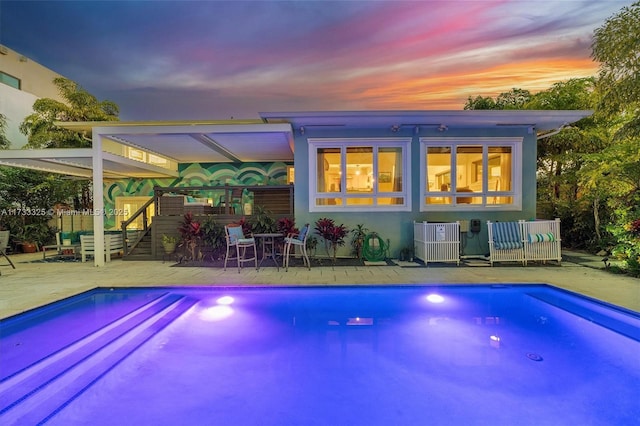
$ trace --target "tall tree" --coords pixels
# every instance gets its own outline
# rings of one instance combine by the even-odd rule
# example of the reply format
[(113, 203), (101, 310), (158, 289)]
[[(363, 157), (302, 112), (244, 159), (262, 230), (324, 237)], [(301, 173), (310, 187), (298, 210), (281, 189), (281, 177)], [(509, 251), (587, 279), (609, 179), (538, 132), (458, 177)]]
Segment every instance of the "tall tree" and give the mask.
[(0, 149), (6, 149), (10, 147), (10, 142), (6, 136), (7, 119), (5, 118), (7, 117), (2, 114), (0, 114)]
[(640, 0), (630, 6), (622, 8), (620, 12), (607, 20), (604, 25), (595, 31), (592, 46), (592, 56), (595, 61), (600, 62), (599, 77), (599, 88), (601, 92), (600, 108), (603, 113), (611, 115), (618, 113), (629, 114), (630, 122), (626, 124), (626, 131), (631, 131), (637, 137), (640, 133), (639, 103), (640, 99), (640, 62), (639, 58), (640, 30)]
[(118, 121), (119, 110), (116, 104), (110, 101), (100, 101), (81, 87), (77, 83), (65, 78), (57, 78), (53, 80), (65, 102), (44, 98), (36, 100), (33, 106), (34, 112), (25, 118), (20, 127), (20, 131), (28, 137), (27, 147), (34, 148), (49, 148), (86, 147), (90, 146), (91, 142), (87, 135), (71, 131), (55, 126), (54, 122), (87, 121)]
[(596, 214), (607, 213), (607, 219), (604, 223), (604, 229), (610, 238), (611, 244), (626, 255), (628, 268), (640, 276), (640, 238), (629, 231), (630, 224), (640, 220), (640, 63), (639, 59), (640, 27), (640, 2), (636, 1), (631, 6), (622, 8), (620, 12), (605, 21), (604, 25), (595, 30), (592, 46), (592, 56), (600, 65), (597, 85), (599, 100), (595, 115), (607, 123), (611, 134), (611, 143), (604, 149), (587, 157), (587, 162), (581, 173), (581, 183), (586, 195), (592, 197), (598, 205), (598, 210), (594, 209)]

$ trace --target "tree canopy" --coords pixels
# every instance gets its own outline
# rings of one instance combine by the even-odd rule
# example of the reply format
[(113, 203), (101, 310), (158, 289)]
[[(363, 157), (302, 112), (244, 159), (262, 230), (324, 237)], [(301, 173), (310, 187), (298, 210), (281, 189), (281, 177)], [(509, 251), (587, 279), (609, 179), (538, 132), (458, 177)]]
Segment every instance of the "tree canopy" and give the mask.
[(640, 0), (630, 6), (622, 8), (620, 12), (607, 20), (603, 26), (595, 30), (592, 46), (592, 58), (600, 64), (598, 80), (601, 93), (600, 108), (606, 113), (612, 114), (627, 112), (634, 109), (636, 120), (638, 115), (638, 103), (640, 99), (640, 58), (639, 54), (640, 32)]
[(0, 149), (6, 149), (10, 147), (10, 142), (6, 136), (7, 119), (6, 118), (3, 114), (0, 114)]
[(77, 83), (65, 78), (56, 78), (53, 82), (58, 88), (59, 92), (65, 101), (64, 103), (50, 98), (43, 98), (36, 100), (33, 106), (33, 113), (26, 117), (20, 126), (20, 131), (28, 137), (27, 148), (50, 148), (87, 147), (91, 146), (91, 141), (88, 136), (81, 133), (71, 131), (55, 126), (54, 122), (89, 121), (118, 121), (119, 110), (116, 104), (110, 101), (100, 101), (81, 87)]

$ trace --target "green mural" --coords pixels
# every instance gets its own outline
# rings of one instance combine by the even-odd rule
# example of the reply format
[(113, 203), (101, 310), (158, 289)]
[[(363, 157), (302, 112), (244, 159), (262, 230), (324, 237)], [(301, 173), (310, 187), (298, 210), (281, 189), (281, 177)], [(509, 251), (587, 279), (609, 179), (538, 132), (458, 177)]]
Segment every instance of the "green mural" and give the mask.
[[(106, 212), (115, 210), (116, 198), (124, 196), (152, 196), (154, 187), (158, 186), (163, 187), (217, 186), (226, 185), (283, 185), (287, 183), (287, 164), (283, 163), (255, 163), (201, 163), (183, 164), (179, 166), (180, 178), (153, 179), (126, 179), (115, 181), (105, 182), (104, 192), (105, 196), (105, 208)], [(105, 228), (109, 229), (115, 226), (115, 216), (107, 215), (105, 219)]]

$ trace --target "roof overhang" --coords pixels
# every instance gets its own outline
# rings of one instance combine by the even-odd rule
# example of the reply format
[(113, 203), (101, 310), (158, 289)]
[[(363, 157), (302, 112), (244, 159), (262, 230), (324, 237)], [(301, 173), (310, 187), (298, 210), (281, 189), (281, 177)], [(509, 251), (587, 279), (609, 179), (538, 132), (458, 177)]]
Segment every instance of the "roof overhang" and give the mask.
[[(481, 128), (524, 127), (537, 134), (554, 131), (591, 115), (593, 111), (583, 110), (506, 110), (428, 111), (332, 111), (310, 112), (278, 112), (260, 113), (261, 119), (210, 121), (120, 122), (61, 122), (55, 124), (67, 129), (84, 133), (86, 137), (99, 138), (163, 157), (178, 163), (235, 163), (258, 162), (293, 162), (294, 145), (293, 129), (314, 128), (349, 128), (392, 129), (396, 131), (404, 127), (413, 128), (417, 130), (431, 126), (452, 128)], [(12, 166), (40, 170), (91, 179), (93, 149), (70, 149), (6, 150), (0, 151), (0, 165)], [(102, 152), (103, 173), (105, 179), (178, 177), (178, 171), (165, 168), (107, 152)]]
[(405, 127), (438, 127), (445, 126), (450, 129), (457, 128), (476, 128), (519, 127), (531, 128), (539, 133), (554, 130), (592, 115), (593, 111), (585, 110), (435, 110), (424, 111), (334, 111), (312, 112), (277, 112), (259, 113), (266, 123), (273, 123), (288, 122), (294, 129), (307, 128), (388, 128), (399, 129)]
[[(64, 148), (60, 149), (10, 150), (0, 151), (0, 165), (25, 168), (89, 179), (93, 177), (93, 152), (92, 148), (72, 149)], [(103, 175), (105, 179), (120, 179), (129, 177), (140, 178), (156, 178), (177, 177), (179, 172), (133, 160), (103, 151), (102, 155), (103, 167)]]
[(261, 120), (227, 120), (223, 121), (152, 122), (118, 122), (58, 123), (62, 127), (71, 130), (99, 135), (130, 147), (157, 154), (173, 160), (178, 163), (197, 163), (286, 162), (292, 162), (294, 149), (291, 125), (287, 123), (268, 124)]

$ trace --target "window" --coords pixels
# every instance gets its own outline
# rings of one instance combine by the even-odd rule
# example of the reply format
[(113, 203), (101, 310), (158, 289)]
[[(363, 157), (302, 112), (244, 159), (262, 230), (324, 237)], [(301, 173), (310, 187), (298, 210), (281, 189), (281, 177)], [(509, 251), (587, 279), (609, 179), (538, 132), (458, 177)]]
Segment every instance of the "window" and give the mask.
[(21, 89), (21, 80), (17, 78), (5, 73), (0, 71), (0, 83), (2, 83), (12, 87), (19, 90)]
[(514, 172), (522, 170), (521, 153), (522, 138), (474, 139), (440, 139), (422, 138), (421, 143), (422, 172), (421, 177), (421, 211), (446, 210), (476, 210), (480, 208), (491, 208), (503, 210), (521, 210), (521, 191), (516, 189), (521, 187), (521, 176)]
[(409, 196), (410, 186), (407, 178), (410, 174), (408, 161), (411, 138), (383, 138), (381, 139), (310, 139), (310, 204), (309, 209), (313, 212), (343, 210), (358, 211), (409, 211), (411, 207)]

